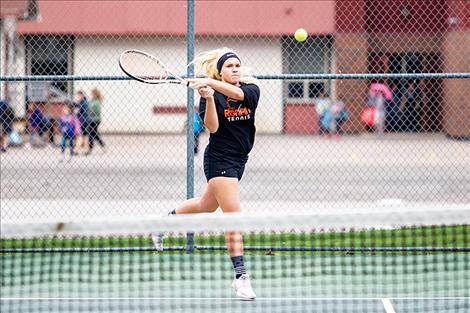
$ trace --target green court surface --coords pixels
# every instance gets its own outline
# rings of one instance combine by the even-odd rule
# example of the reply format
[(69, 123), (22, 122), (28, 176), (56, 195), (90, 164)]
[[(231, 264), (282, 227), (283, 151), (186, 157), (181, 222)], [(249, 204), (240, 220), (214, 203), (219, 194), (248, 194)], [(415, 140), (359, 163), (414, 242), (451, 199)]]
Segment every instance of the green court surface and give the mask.
[(2, 254), (2, 312), (19, 312), (27, 308), (27, 312), (42, 312), (41, 306), (48, 312), (124, 312), (128, 311), (149, 312), (187, 312), (219, 312), (223, 311), (266, 312), (387, 312), (382, 299), (391, 299), (396, 312), (409, 312), (412, 307), (414, 312), (446, 312), (446, 307), (453, 312), (467, 312), (470, 307), (470, 272), (467, 253), (445, 253), (398, 255), (381, 254), (369, 255), (326, 255), (310, 254), (250, 255), (245, 258), (258, 299), (247, 304), (236, 299), (230, 285), (233, 273), (228, 256), (214, 253), (185, 254), (165, 253), (88, 253), (63, 254), (45, 253), (39, 259), (37, 254)]
[(440, 313), (444, 312), (467, 313), (470, 306), (470, 298), (438, 299), (423, 298), (389, 299), (393, 309), (385, 308), (384, 299), (352, 299), (298, 298), (294, 299), (284, 298), (259, 298), (254, 301), (249, 302), (230, 299), (198, 298), (186, 298), (164, 299), (154, 298), (122, 299), (78, 299), (26, 300), (2, 301), (2, 306), (6, 312), (99, 312), (107, 313), (116, 312), (128, 313), (135, 312), (244, 312), (250, 313), (267, 312), (281, 313), (288, 312), (317, 313), (321, 312), (340, 313), (399, 313), (403, 312), (424, 313)]
[[(233, 268), (226, 250), (223, 232), (202, 231), (195, 235), (196, 252), (186, 254), (184, 232), (167, 233), (163, 252), (156, 251), (147, 232), (143, 235), (78, 235), (65, 235), (72, 225), (52, 223), (52, 232), (50, 236), (21, 239), (1, 239), (2, 312), (273, 312), (352, 312), (419, 313), (438, 312), (461, 313), (470, 311), (470, 225), (387, 227), (388, 217), (384, 216), (376, 225), (386, 225), (370, 229), (364, 225), (364, 229), (322, 228), (306, 231), (294, 224), (283, 231), (244, 231), (245, 264), (257, 296), (255, 301), (247, 302), (237, 299), (231, 287)], [(154, 229), (154, 223), (146, 224), (149, 229)], [(318, 216), (305, 222), (320, 220)], [(121, 232), (127, 234), (131, 226)], [(176, 222), (173, 218), (163, 222)]]

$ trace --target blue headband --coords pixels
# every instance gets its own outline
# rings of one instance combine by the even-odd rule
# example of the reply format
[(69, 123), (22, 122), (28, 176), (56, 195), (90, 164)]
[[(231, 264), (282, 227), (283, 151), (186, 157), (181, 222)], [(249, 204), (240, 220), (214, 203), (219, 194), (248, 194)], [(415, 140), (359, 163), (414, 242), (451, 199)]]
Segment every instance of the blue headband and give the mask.
[(241, 62), (239, 57), (233, 52), (227, 52), (220, 57), (217, 62), (217, 69), (220, 75), (221, 70), (223, 66), (223, 65), (227, 59), (231, 58), (235, 58), (239, 60)]

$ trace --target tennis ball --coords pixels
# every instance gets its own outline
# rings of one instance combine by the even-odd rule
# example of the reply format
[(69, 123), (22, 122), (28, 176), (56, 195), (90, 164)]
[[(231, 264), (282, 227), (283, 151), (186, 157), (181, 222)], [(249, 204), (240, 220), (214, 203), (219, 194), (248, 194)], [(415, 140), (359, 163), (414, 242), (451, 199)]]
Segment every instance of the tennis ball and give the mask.
[(308, 34), (306, 30), (302, 28), (300, 28), (296, 30), (294, 35), (295, 39), (299, 42), (302, 42), (306, 40), (308, 36)]

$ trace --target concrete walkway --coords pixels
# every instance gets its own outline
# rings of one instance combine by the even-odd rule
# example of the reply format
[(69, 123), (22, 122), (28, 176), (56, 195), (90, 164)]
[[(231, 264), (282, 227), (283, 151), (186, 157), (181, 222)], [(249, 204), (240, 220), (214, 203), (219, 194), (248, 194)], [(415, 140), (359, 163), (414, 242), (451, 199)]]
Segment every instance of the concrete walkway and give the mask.
[[(258, 135), (240, 187), (243, 210), (270, 213), (342, 206), (366, 207), (407, 203), (436, 204), (451, 203), (470, 204), (470, 142), (451, 140), (440, 134), (387, 134), (380, 138), (371, 133), (358, 136), (346, 136), (339, 140), (315, 136), (271, 135)], [(6, 219), (43, 218), (58, 216), (86, 216), (152, 214), (166, 212), (186, 198), (186, 139), (184, 135), (141, 135), (113, 136), (109, 135), (104, 137), (108, 147), (105, 153), (98, 146), (91, 156), (78, 155), (69, 162), (61, 162), (60, 150), (52, 147), (38, 148), (27, 147), (13, 148), (1, 155), (1, 217)], [(195, 157), (195, 195), (201, 195), (206, 184), (202, 169), (202, 157), (201, 153)], [(208, 138), (205, 134), (201, 139), (201, 147), (205, 146)]]

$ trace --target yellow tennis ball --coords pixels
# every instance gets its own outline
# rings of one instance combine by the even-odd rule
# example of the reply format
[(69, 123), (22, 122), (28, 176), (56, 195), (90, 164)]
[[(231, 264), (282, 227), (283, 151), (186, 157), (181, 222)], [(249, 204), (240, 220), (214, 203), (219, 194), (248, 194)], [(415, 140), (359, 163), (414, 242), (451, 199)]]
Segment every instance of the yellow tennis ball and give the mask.
[(294, 35), (295, 39), (299, 42), (302, 42), (306, 40), (308, 36), (308, 34), (306, 30), (302, 28), (300, 28), (296, 30)]

